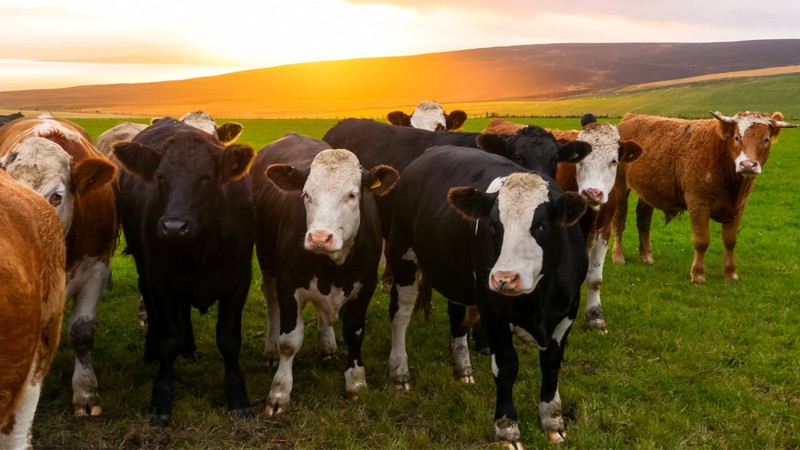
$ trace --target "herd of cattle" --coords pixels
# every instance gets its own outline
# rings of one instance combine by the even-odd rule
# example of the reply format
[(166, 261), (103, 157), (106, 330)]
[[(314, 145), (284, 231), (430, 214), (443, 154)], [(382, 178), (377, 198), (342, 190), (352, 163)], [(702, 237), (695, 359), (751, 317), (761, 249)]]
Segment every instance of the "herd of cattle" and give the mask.
[(97, 304), (112, 277), (109, 264), (121, 231), (136, 266), (147, 326), (143, 359), (160, 363), (150, 402), (150, 425), (167, 427), (173, 410), (175, 358), (196, 353), (190, 309), (205, 311), (218, 301), (217, 344), (224, 359), (226, 407), (240, 418), (254, 417), (239, 363), (242, 312), (251, 282), (252, 253), (255, 248), (270, 319), (264, 355), (277, 366), (268, 398), (267, 415), (283, 413), (291, 402), (293, 360), (304, 339), (303, 307), (311, 301), (319, 314), (319, 354), (332, 358), (337, 352), (333, 326), (340, 317), (348, 353), (344, 374), (346, 395), (355, 398), (368, 386), (361, 352), (368, 304), (378, 285), (378, 263), (385, 254), (385, 281), (390, 283), (392, 342), (389, 359), (390, 381), (400, 389), (411, 389), (405, 334), (415, 305), (430, 301), (432, 288), (448, 299), (453, 375), (461, 383), (474, 383), (467, 336), (471, 329), (486, 340), (496, 387), (495, 438), (521, 448), (520, 428), (511, 392), (520, 367), (512, 336), (539, 348), (542, 377), (539, 408), (541, 426), (552, 442), (565, 438), (558, 375), (568, 335), (579, 310), (581, 287), (586, 282), (585, 317), (590, 327), (606, 331), (600, 299), (603, 265), (613, 230), (613, 261), (624, 262), (622, 239), (630, 189), (638, 193), (637, 218), (642, 262), (653, 263), (648, 231), (654, 208), (665, 212), (667, 220), (688, 209), (695, 252), (690, 281), (705, 282), (704, 254), (709, 244), (709, 218), (723, 224), (724, 280), (738, 281), (734, 256), (738, 228), (749, 195), (781, 128), (800, 126), (783, 121), (782, 115), (745, 112), (730, 117), (717, 113), (705, 121), (627, 114), (616, 127), (584, 115), (581, 130), (559, 131), (494, 119), (482, 133), (456, 132), (467, 118), (463, 110), (446, 114), (438, 104), (425, 101), (411, 116), (399, 111), (388, 114), (390, 124), (364, 119), (345, 119), (329, 130), (321, 140), (291, 133), (259, 150), (235, 143), (243, 128), (235, 122), (219, 126), (200, 110), (178, 119), (154, 119), (150, 126), (122, 122), (93, 141), (74, 123), (48, 115), (14, 118), (0, 128), (0, 324), (7, 335), (0, 357), (0, 448), (26, 448), (44, 376), (57, 349), (64, 303), (75, 301), (67, 332), (75, 355), (72, 404), (75, 415), (101, 415), (92, 360)]

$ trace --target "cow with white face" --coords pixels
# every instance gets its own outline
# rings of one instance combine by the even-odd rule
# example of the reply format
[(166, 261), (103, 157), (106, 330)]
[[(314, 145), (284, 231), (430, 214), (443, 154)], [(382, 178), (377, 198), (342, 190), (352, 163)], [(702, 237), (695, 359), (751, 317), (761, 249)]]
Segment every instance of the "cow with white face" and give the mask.
[(365, 370), (361, 354), (367, 307), (377, 283), (377, 269), (382, 247), (381, 228), (374, 196), (389, 193), (400, 175), (388, 166), (377, 166), (365, 172), (354, 154), (344, 149), (332, 149), (326, 142), (291, 133), (265, 147), (259, 152), (251, 170), (254, 188), (257, 222), (256, 251), (262, 274), (262, 289), (269, 311), (269, 329), (265, 352), (270, 364), (279, 359), (268, 400), (267, 414), (281, 414), (289, 405), (293, 382), (292, 371), (293, 361), (303, 342), (304, 323), (300, 313), (307, 303), (314, 303), (319, 316), (319, 353), (322, 358), (334, 357), (337, 349), (333, 326), (340, 316), (343, 321), (343, 332), (348, 351), (345, 372), (345, 392), (355, 398), (366, 386)]
[(467, 118), (467, 114), (461, 110), (454, 110), (447, 114), (441, 105), (435, 102), (425, 101), (419, 104), (410, 116), (402, 111), (393, 111), (387, 114), (387, 118), (391, 124), (399, 126), (405, 126), (432, 131), (456, 131), (462, 127)]
[(388, 249), (388, 259), (395, 271), (395, 283), (392, 289), (392, 347), (389, 364), (390, 380), (400, 388), (411, 389), (405, 333), (418, 296), (418, 271), (449, 303), (453, 373), (460, 382), (473, 383), (466, 344), (466, 318), (451, 312), (467, 306), (477, 306), (488, 338), (496, 387), (495, 437), (519, 449), (520, 429), (512, 396), (513, 386), (521, 365), (511, 339), (515, 334), (539, 349), (542, 378), (539, 408), (541, 425), (551, 440), (561, 441), (565, 431), (558, 388), (558, 376), (568, 334), (579, 307), (581, 287), (587, 268), (587, 257), (580, 229), (574, 225), (586, 209), (586, 200), (576, 193), (563, 192), (552, 178), (528, 170), (501, 156), (454, 146), (438, 146), (428, 150), (406, 167), (396, 189), (395, 207)]

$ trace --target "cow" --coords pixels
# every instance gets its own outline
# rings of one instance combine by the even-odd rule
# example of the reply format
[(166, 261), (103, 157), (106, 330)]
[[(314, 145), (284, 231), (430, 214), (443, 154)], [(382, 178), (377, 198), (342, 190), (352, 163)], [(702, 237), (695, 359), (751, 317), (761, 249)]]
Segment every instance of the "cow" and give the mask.
[(7, 115), (0, 115), (0, 126), (1, 126), (14, 120), (24, 117), (24, 115), (20, 112), (19, 112)]
[(250, 180), (247, 170), (254, 154), (250, 146), (236, 144), (226, 147), (214, 136), (171, 118), (163, 118), (138, 134), (132, 140), (114, 143), (112, 152), (123, 168), (119, 177), (119, 212), (128, 252), (134, 259), (138, 275), (138, 285), (146, 306), (148, 325), (145, 339), (144, 360), (159, 362), (159, 370), (152, 392), (150, 425), (166, 428), (172, 415), (174, 392), (173, 366), (179, 354), (193, 356), (196, 350), (190, 316), (192, 306), (204, 313), (219, 300), (216, 341), (225, 365), (225, 392), (228, 409), (241, 419), (251, 418), (252, 413), (239, 363), (242, 310), (250, 287), (252, 257), (255, 235), (255, 218)]
[(435, 102), (426, 101), (419, 104), (411, 115), (409, 115), (402, 111), (393, 111), (387, 114), (388, 121), (393, 125), (410, 127), (429, 130), (430, 131), (455, 131), (461, 128), (467, 119), (467, 114), (461, 110), (453, 110), (450, 114), (445, 113), (441, 105)]
[[(596, 121), (594, 115), (586, 114), (581, 118), (582, 130), (551, 130), (560, 143), (579, 141), (586, 142), (592, 146), (592, 152), (579, 163), (558, 163), (556, 179), (561, 188), (566, 191), (577, 192), (586, 198), (589, 207), (579, 221), (585, 238), (589, 261), (589, 270), (585, 281), (587, 289), (587, 299), (585, 307), (585, 319), (589, 327), (603, 331), (608, 329), (603, 315), (600, 293), (603, 280), (603, 268), (610, 239), (613, 219), (617, 206), (617, 198), (613, 190), (616, 184), (619, 165), (632, 163), (638, 158), (642, 151), (637, 142), (621, 140), (617, 128), (613, 125)], [(526, 125), (509, 122), (502, 119), (493, 119), (483, 132), (503, 134), (515, 131)]]
[(710, 242), (709, 219), (722, 224), (722, 239), (724, 248), (723, 279), (729, 282), (739, 282), (734, 253), (740, 224), (749, 195), (769, 156), (771, 142), (777, 139), (782, 128), (794, 128), (800, 125), (785, 122), (781, 113), (771, 114), (745, 111), (730, 117), (712, 111), (713, 119), (689, 120), (634, 114), (625, 115), (618, 126), (622, 139), (637, 141), (644, 151), (638, 160), (624, 168), (624, 176), (620, 178), (616, 189), (619, 197), (619, 205), (615, 217), (615, 234), (612, 261), (624, 263), (623, 237), (630, 190), (634, 190), (639, 196), (636, 213), (640, 259), (647, 264), (653, 263), (650, 235), (650, 227), (654, 209), (663, 210), (667, 223), (679, 213), (688, 210), (690, 216), (694, 254), (690, 275), (692, 283), (704, 283), (706, 279), (704, 256)]
[[(225, 145), (229, 145), (235, 142), (241, 134), (243, 126), (236, 122), (227, 122), (220, 126), (217, 126), (215, 121), (208, 114), (201, 110), (186, 113), (179, 120), (218, 138)], [(96, 142), (97, 147), (107, 156), (111, 153), (111, 147), (114, 142), (119, 141), (130, 141), (140, 132), (149, 126), (148, 124), (135, 123), (131, 122), (122, 122), (106, 131), (97, 137)], [(158, 118), (151, 119), (151, 124), (158, 120)]]
[(0, 354), (0, 448), (7, 449), (31, 448), (31, 429), (43, 382), (58, 348), (65, 297), (66, 281), (66, 247), (59, 219), (51, 205), (37, 193), (13, 180), (7, 173), (0, 169), (0, 221), (3, 225), (0, 237), (0, 327), (3, 331), (3, 345)]
[[(96, 309), (109, 280), (111, 258), (115, 250), (119, 231), (114, 187), (117, 168), (94, 147), (88, 134), (75, 123), (47, 114), (21, 118), (0, 127), (0, 154), (8, 171), (45, 197), (57, 211), (66, 240), (66, 301), (75, 300), (69, 323), (69, 338), (76, 357), (72, 382), (73, 394), (72, 405), (75, 416), (98, 415), (103, 412), (98, 395), (98, 383), (92, 363), (92, 350), (95, 339)], [(66, 164), (64, 152), (70, 157), (72, 163)], [(47, 165), (60, 173), (43, 170)]]
[(588, 260), (581, 230), (574, 224), (586, 210), (586, 200), (577, 193), (563, 192), (551, 177), (527, 169), (497, 155), (451, 146), (430, 148), (404, 170), (396, 188), (395, 210), (388, 247), (388, 260), (396, 272), (391, 293), (392, 327), (392, 346), (389, 363), (390, 381), (400, 388), (409, 389), (410, 376), (405, 345), (405, 334), (417, 296), (417, 278), (418, 272), (449, 301), (453, 371), (459, 382), (473, 382), (466, 343), (466, 333), (472, 318), (459, 313), (465, 305), (476, 306), (487, 332), (497, 393), (495, 415), (495, 437), (516, 447), (521, 439), (512, 393), (519, 366), (512, 340), (514, 334), (539, 348), (542, 379), (539, 408), (541, 424), (551, 441), (561, 441), (565, 435), (557, 382), (568, 333), (579, 309), (581, 287), (587, 271)]
[(344, 149), (332, 149), (326, 142), (290, 132), (280, 139), (267, 145), (259, 152), (251, 169), (257, 218), (256, 252), (262, 273), (262, 290), (269, 309), (269, 326), (266, 353), (270, 364), (280, 358), (268, 398), (267, 413), (271, 415), (283, 413), (291, 401), (293, 360), (303, 341), (304, 325), (300, 312), (311, 301), (319, 313), (319, 354), (324, 358), (334, 357), (337, 348), (333, 328), (338, 316), (342, 318), (344, 339), (349, 347), (344, 376), (346, 394), (354, 399), (367, 386), (361, 350), (364, 335), (367, 307), (377, 284), (377, 269), (382, 247), (380, 224), (374, 197), (384, 195), (390, 191), (399, 177), (397, 171), (387, 166), (377, 166), (367, 171), (362, 169), (356, 155)]

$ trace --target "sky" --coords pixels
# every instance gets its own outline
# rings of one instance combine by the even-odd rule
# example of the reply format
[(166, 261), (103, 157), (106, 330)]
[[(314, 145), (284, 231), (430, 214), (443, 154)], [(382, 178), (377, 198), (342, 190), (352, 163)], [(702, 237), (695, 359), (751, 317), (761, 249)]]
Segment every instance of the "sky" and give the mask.
[[(10, 64), (10, 60), (85, 61), (96, 63), (158, 63), (165, 66), (202, 66), (208, 74), (302, 62), (380, 56), (398, 56), (486, 47), (571, 42), (709, 42), (788, 38), (800, 38), (800, 2), (765, 3), (748, 0), (707, 1), (689, 0), (623, 0), (606, 2), (577, 0), (228, 0), (221, 1), (139, 0), (132, 2), (109, 0), (3, 0), (0, 16), (0, 91), (9, 90), (26, 80), (42, 86), (47, 82)], [(34, 64), (58, 79), (56, 65)], [(91, 82), (91, 72), (102, 72), (97, 67), (85, 70), (84, 78)]]

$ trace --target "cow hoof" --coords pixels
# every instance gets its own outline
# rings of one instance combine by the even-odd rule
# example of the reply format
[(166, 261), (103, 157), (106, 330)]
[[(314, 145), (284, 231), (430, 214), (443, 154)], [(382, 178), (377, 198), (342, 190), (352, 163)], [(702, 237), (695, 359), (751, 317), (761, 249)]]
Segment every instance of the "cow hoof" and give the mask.
[(150, 426), (155, 427), (161, 428), (165, 428), (168, 426), (171, 416), (172, 415), (166, 414), (153, 414), (150, 419)]
[(249, 420), (255, 417), (253, 410), (249, 407), (245, 407), (247, 408), (232, 409), (228, 411), (237, 418), (241, 420)]
[(272, 417), (273, 416), (280, 415), (284, 413), (286, 409), (287, 404), (283, 404), (277, 399), (271, 398), (266, 408), (266, 412), (268, 416)]
[(524, 448), (523, 444), (519, 441), (515, 441), (511, 442), (512, 441), (503, 441), (507, 449), (512, 450), (524, 450)]
[(465, 375), (457, 378), (457, 382), (461, 384), (475, 384), (474, 376), (470, 375)]
[(553, 443), (563, 443), (566, 437), (566, 433), (563, 431), (548, 431), (547, 434), (548, 439)]
[(410, 382), (405, 381), (407, 382), (395, 382), (394, 385), (395, 389), (399, 391), (409, 391), (411, 390), (411, 386)]
[(77, 417), (98, 416), (102, 414), (102, 407), (98, 405), (90, 406), (92, 405), (81, 405), (74, 407), (74, 416)]
[(652, 256), (650, 255), (641, 255), (640, 258), (641, 262), (648, 265), (652, 265), (654, 264), (654, 260)]
[(738, 274), (735, 273), (731, 274), (727, 274), (723, 277), (725, 282), (734, 283), (739, 283), (739, 278)]
[(703, 284), (707, 281), (704, 274), (692, 274), (691, 278), (691, 282), (695, 284)]

